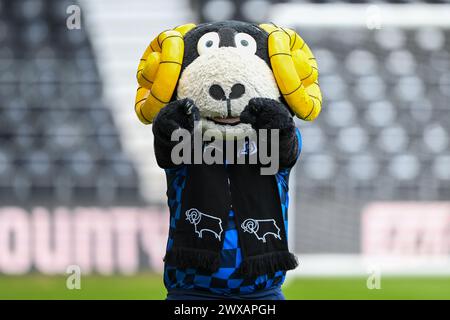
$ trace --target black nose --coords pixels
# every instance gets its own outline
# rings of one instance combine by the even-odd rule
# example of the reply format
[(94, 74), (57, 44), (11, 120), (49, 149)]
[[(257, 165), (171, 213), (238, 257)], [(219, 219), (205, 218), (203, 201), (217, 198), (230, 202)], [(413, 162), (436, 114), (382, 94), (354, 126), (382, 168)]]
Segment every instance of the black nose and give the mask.
[[(220, 85), (215, 84), (210, 87), (209, 92), (212, 98), (216, 100), (220, 100), (224, 101), (228, 99), (227, 98), (223, 89)], [(234, 84), (231, 89), (231, 94), (230, 92), (229, 98), (230, 100), (237, 99), (243, 96), (245, 92), (245, 86), (239, 83), (238, 84)]]
[(231, 91), (229, 98), (230, 100), (235, 99), (237, 99), (243, 96), (245, 92), (245, 86), (239, 83), (232, 86)]
[(225, 93), (223, 89), (220, 85), (215, 84), (211, 86), (209, 90), (209, 94), (212, 95), (210, 96), (216, 100), (226, 100), (226, 98)]

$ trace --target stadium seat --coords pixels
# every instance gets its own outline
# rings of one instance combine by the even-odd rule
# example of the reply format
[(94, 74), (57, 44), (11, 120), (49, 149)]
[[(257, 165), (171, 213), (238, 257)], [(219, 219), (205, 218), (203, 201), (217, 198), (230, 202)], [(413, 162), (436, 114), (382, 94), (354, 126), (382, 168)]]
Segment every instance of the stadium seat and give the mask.
[(67, 5), (76, 5), (77, 1), (43, 0), (22, 0), (18, 1), (0, 1), (0, 115), (0, 199), (3, 204), (25, 204), (29, 205), (41, 203), (52, 206), (60, 204), (93, 205), (118, 205), (140, 203), (139, 183), (135, 168), (122, 149), (119, 135), (110, 111), (102, 101), (102, 86), (92, 48), (85, 29), (69, 31), (65, 26)]
[(449, 115), (450, 83), (450, 28), (421, 28), (385, 27), (375, 32), (361, 27), (335, 28), (297, 26), (297, 30), (316, 54), (320, 72), (319, 81), (322, 89), (324, 102), (321, 115), (312, 123), (296, 122), (303, 134), (303, 153), (296, 171), (296, 199), (300, 199), (296, 219), (296, 247), (299, 252), (359, 252), (360, 248), (351, 243), (350, 238), (359, 243), (361, 217), (360, 213), (369, 203), (379, 201), (448, 201), (450, 192), (450, 119)]

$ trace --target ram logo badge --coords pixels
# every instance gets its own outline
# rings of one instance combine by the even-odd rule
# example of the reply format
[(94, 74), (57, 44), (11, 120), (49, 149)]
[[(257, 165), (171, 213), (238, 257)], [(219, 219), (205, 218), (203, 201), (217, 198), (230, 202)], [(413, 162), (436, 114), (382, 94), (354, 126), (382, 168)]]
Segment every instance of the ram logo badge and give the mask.
[(190, 223), (194, 225), (195, 233), (200, 237), (198, 238), (202, 238), (204, 232), (210, 232), (220, 241), (223, 230), (222, 225), (222, 220), (219, 218), (203, 213), (196, 209), (193, 208), (186, 211), (186, 218)]
[(257, 239), (262, 241), (262, 242), (266, 243), (266, 236), (270, 234), (281, 241), (280, 229), (277, 225), (274, 219), (259, 220), (251, 219), (247, 219), (241, 224), (241, 228), (245, 231), (243, 232), (253, 233)]

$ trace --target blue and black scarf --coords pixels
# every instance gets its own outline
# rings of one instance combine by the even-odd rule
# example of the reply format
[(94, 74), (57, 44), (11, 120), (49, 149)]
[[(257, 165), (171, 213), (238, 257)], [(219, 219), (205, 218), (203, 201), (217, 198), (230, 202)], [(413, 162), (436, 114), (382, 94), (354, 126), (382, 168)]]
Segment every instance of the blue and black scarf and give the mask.
[(215, 272), (219, 267), (220, 252), (223, 246), (224, 236), (224, 228), (227, 224), (230, 209), (234, 211), (243, 260), (240, 269), (240, 273), (253, 276), (265, 274), (282, 270), (290, 270), (295, 268), (298, 264), (295, 256), (289, 252), (282, 211), (275, 175), (261, 175), (259, 164), (215, 164), (211, 165), (201, 164), (188, 165), (187, 172), (187, 180), (182, 196), (181, 212), (175, 230), (173, 247), (166, 253), (165, 261), (180, 268), (194, 268), (211, 272)]

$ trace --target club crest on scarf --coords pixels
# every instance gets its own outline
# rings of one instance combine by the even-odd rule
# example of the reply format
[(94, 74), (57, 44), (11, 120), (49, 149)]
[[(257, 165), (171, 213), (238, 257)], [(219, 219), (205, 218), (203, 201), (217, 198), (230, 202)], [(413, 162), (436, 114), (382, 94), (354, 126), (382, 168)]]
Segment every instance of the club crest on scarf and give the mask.
[(222, 225), (222, 220), (219, 218), (206, 214), (205, 214), (194, 208), (193, 208), (186, 211), (186, 218), (190, 223), (194, 225), (194, 229), (199, 238), (203, 238), (203, 232), (210, 232), (220, 241), (223, 230)]
[(258, 240), (260, 240), (266, 244), (266, 235), (272, 235), (277, 239), (281, 240), (280, 229), (277, 225), (275, 220), (273, 219), (258, 220), (252, 219), (247, 219), (241, 224), (241, 228), (246, 232), (254, 234)]

